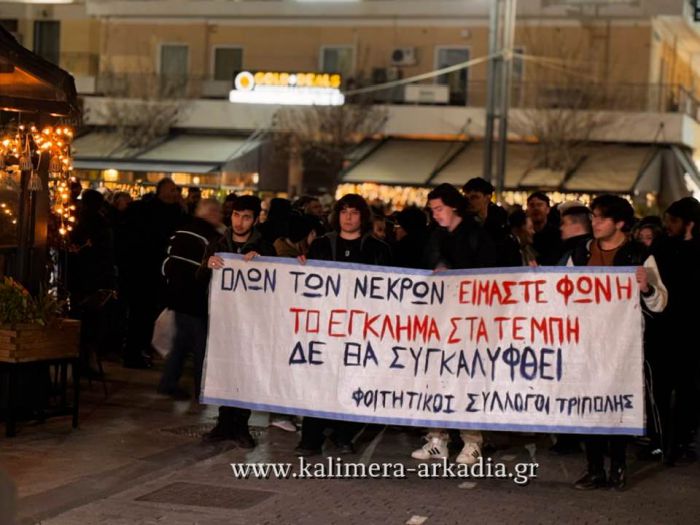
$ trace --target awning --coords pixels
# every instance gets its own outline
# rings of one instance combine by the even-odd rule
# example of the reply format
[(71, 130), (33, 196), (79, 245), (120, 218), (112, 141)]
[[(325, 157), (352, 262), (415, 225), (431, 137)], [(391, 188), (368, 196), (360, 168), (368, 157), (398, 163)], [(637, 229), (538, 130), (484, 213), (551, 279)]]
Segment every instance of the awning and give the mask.
[(579, 192), (600, 193), (604, 192), (619, 193), (629, 193), (634, 190), (637, 182), (645, 176), (645, 171), (653, 165), (652, 161), (657, 153), (657, 146), (609, 145), (602, 145), (594, 147), (587, 147), (583, 153), (584, 157), (582, 164), (562, 183), (562, 190), (569, 192)]
[[(430, 181), (431, 185), (437, 185), (443, 183), (449, 183), (460, 187), (471, 178), (483, 177), (484, 147), (483, 142), (471, 142), (448, 164)], [(505, 189), (514, 189), (520, 187), (520, 181), (532, 165), (534, 156), (533, 146), (520, 144), (508, 144), (507, 149), (507, 157), (505, 179)]]
[(342, 176), (342, 181), (347, 183), (368, 182), (390, 185), (426, 185), (428, 181), (455, 157), (465, 146), (464, 142), (432, 141), (391, 139), (384, 142), (362, 160), (350, 166)]
[(246, 144), (246, 139), (226, 136), (198, 135), (177, 135), (170, 139), (140, 155), (138, 158), (144, 160), (153, 160), (183, 162), (201, 161), (222, 164), (234, 157)]
[[(522, 144), (512, 143), (507, 145), (507, 164), (505, 176), (505, 189), (525, 191), (542, 190), (575, 193), (638, 193), (659, 192), (662, 185), (663, 164), (661, 154), (662, 150), (670, 154), (670, 146), (659, 144), (647, 145), (605, 144), (588, 146), (581, 151), (582, 161), (569, 172), (537, 168), (538, 146), (534, 144)], [(371, 182), (389, 185), (406, 185), (435, 186), (442, 183), (449, 183), (460, 187), (470, 178), (483, 176), (484, 144), (480, 140), (468, 143), (460, 142), (429, 141), (389, 139), (364, 150), (364, 155), (354, 155), (355, 160), (342, 178), (342, 182), (351, 183)], [(686, 153), (678, 148), (676, 155), (682, 160), (686, 172), (695, 167)], [(692, 176), (696, 176), (698, 170), (692, 170)]]
[(124, 145), (124, 142), (118, 133), (111, 131), (95, 131), (76, 138), (72, 144), (72, 148), (75, 158), (101, 158), (120, 159), (132, 157), (138, 154), (140, 150), (137, 148), (130, 148)]
[(209, 135), (179, 134), (170, 136), (150, 147), (141, 149), (125, 146), (124, 141), (116, 132), (94, 131), (77, 139), (74, 143), (74, 165), (75, 169), (97, 170), (114, 169), (122, 171), (178, 173), (191, 173), (202, 174), (221, 171), (225, 168), (233, 172), (236, 160), (250, 153), (260, 146), (260, 141), (251, 141), (243, 137), (234, 137), (223, 135)]
[(683, 170), (685, 175), (687, 175), (697, 188), (700, 189), (700, 173), (690, 153), (686, 150), (678, 146), (673, 145), (671, 149)]
[(145, 161), (140, 162), (136, 161), (109, 159), (86, 159), (84, 160), (74, 160), (74, 169), (95, 170), (99, 170), (114, 169), (120, 171), (147, 172), (160, 173), (185, 173), (204, 174), (220, 171), (220, 164), (202, 163), (198, 164), (186, 163), (151, 162)]

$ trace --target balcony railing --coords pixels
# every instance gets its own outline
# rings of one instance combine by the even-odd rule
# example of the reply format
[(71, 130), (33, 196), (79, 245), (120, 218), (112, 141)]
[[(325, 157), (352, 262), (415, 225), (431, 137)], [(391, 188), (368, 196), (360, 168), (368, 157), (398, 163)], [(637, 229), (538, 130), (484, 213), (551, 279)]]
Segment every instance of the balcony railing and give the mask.
[[(696, 96), (679, 84), (586, 83), (553, 84), (529, 82), (520, 82), (513, 85), (511, 92), (511, 107), (521, 109), (564, 109), (606, 111), (683, 113), (699, 121), (700, 102)], [(94, 95), (155, 100), (180, 98), (195, 99), (205, 98), (227, 99), (233, 82), (214, 80), (209, 77), (181, 76), (170, 76), (151, 74), (123, 74), (101, 73), (96, 78)], [(487, 86), (485, 82), (468, 82), (466, 89), (445, 86), (441, 88), (448, 95), (443, 98), (442, 105), (474, 107), (485, 107), (487, 98)], [(369, 102), (388, 104), (412, 104), (417, 102), (407, 102), (405, 86), (372, 93), (369, 97)], [(439, 103), (426, 99), (416, 103), (434, 105)], [(436, 84), (425, 84), (429, 91)]]

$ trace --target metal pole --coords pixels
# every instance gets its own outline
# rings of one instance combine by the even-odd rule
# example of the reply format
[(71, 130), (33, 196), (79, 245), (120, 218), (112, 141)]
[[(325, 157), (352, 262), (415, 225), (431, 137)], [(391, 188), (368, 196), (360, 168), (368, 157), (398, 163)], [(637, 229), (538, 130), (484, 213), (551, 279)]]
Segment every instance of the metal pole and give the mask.
[(491, 5), (490, 13), (489, 46), (489, 53), (492, 57), (488, 63), (486, 117), (484, 143), (483, 178), (488, 181), (492, 181), (492, 167), (494, 131), (496, 115), (496, 95), (494, 91), (496, 80), (499, 57), (496, 56), (499, 50), (499, 40), (498, 38), (500, 17), (499, 16), (499, 8), (502, 0), (496, 0)]
[(512, 60), (515, 26), (516, 0), (506, 0), (504, 16), (504, 23), (502, 27), (502, 54), (500, 62), (501, 68), (500, 82), (499, 135), (497, 167), (495, 188), (497, 199), (500, 200), (505, 184), (505, 179), (508, 133), (508, 116), (510, 104), (512, 81)]

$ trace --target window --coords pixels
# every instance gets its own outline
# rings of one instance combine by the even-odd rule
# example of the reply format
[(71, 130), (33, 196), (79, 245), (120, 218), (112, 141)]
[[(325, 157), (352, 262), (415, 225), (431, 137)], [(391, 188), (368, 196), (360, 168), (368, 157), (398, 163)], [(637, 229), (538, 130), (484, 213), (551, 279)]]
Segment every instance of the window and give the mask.
[[(449, 85), (450, 97), (450, 104), (457, 105), (466, 105), (467, 101), (467, 90), (469, 69), (465, 68), (458, 71), (437, 77), (437, 84)], [(470, 48), (462, 47), (445, 46), (436, 48), (436, 69), (441, 69), (465, 62), (470, 59)]]
[(228, 81), (232, 82), (235, 74), (243, 69), (243, 49), (239, 47), (225, 46), (215, 46), (213, 56), (213, 69), (212, 74), (213, 80), (220, 81)]
[(160, 58), (159, 67), (161, 95), (166, 96), (183, 96), (186, 91), (189, 68), (189, 46), (184, 44), (162, 44), (160, 48)]
[(320, 68), (322, 73), (340, 73), (345, 81), (354, 74), (354, 48), (351, 46), (324, 46), (321, 50), (321, 61)]
[(34, 52), (43, 58), (55, 64), (59, 64), (60, 50), (59, 44), (60, 34), (60, 21), (34, 21)]

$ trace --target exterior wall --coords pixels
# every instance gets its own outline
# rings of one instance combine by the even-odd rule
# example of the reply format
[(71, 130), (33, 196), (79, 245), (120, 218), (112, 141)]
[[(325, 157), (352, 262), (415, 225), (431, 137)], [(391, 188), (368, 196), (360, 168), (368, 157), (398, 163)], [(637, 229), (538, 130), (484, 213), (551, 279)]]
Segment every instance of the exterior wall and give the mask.
[(86, 19), (65, 19), (61, 21), (60, 48), (60, 66), (76, 76), (93, 76), (97, 74), (99, 66), (99, 50), (101, 25), (99, 21), (85, 18)]
[[(190, 75), (206, 76), (211, 72), (212, 49), (218, 45), (242, 46), (244, 67), (251, 69), (288, 70), (317, 70), (322, 46), (352, 46), (355, 51), (355, 73), (369, 77), (373, 68), (391, 68), (391, 53), (394, 48), (411, 47), (416, 49), (418, 64), (399, 68), (404, 77), (435, 70), (437, 48), (441, 46), (468, 47), (472, 58), (488, 55), (488, 28), (482, 25), (468, 27), (376, 26), (294, 26), (213, 24), (196, 20), (186, 23), (133, 22), (116, 20), (103, 23), (103, 40), (101, 69), (127, 73), (156, 71), (158, 45), (162, 43), (182, 43), (190, 46)], [(521, 26), (516, 31), (516, 46), (525, 48), (527, 53), (560, 58), (575, 58), (595, 61), (599, 65), (591, 71), (596, 77), (631, 83), (646, 83), (648, 76), (651, 31), (649, 22), (631, 25), (582, 27), (578, 26)], [(486, 81), (486, 65), (479, 65), (470, 70), (469, 81), (480, 82)], [(568, 42), (569, 52), (563, 52), (552, 45)], [(525, 67), (525, 79), (529, 67)]]

